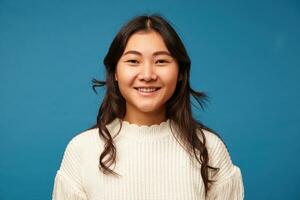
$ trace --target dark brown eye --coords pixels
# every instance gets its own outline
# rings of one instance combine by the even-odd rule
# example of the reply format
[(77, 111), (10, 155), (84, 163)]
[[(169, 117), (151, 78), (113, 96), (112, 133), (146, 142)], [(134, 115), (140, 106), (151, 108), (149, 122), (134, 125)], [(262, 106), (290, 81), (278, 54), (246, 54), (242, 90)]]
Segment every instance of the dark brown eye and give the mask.
[(156, 61), (156, 64), (162, 65), (163, 64), (169, 63), (169, 61), (162, 59), (160, 59)]
[(132, 64), (136, 64), (140, 63), (136, 60), (132, 59), (128, 60), (127, 59), (126, 63)]

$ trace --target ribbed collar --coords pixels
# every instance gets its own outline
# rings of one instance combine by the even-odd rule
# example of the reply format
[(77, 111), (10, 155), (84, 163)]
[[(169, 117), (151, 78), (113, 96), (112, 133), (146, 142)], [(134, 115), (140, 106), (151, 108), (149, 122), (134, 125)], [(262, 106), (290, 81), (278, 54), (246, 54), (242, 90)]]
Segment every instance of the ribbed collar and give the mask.
[(115, 135), (118, 131), (120, 129), (120, 125), (122, 126), (119, 134), (117, 137), (134, 139), (139, 140), (158, 140), (167, 136), (171, 134), (172, 134), (170, 124), (170, 120), (164, 121), (157, 125), (152, 125), (148, 126), (146, 125), (142, 125), (132, 124), (127, 121), (121, 121), (123, 120), (117, 118), (108, 125), (107, 127), (112, 135)]

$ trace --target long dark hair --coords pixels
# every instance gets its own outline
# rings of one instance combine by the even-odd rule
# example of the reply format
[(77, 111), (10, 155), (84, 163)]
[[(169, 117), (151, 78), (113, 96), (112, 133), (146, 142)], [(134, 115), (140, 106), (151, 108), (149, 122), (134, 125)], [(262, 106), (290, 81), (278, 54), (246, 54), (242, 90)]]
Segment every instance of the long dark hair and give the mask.
[(115, 80), (115, 74), (117, 63), (122, 55), (130, 36), (139, 31), (155, 31), (160, 34), (167, 48), (171, 54), (177, 61), (179, 68), (179, 79), (174, 93), (170, 99), (166, 102), (166, 116), (174, 126), (181, 142), (188, 153), (194, 157), (201, 165), (201, 173), (205, 188), (206, 195), (213, 180), (209, 178), (209, 170), (216, 170), (216, 168), (209, 166), (209, 157), (206, 145), (206, 140), (202, 129), (213, 131), (201, 123), (195, 120), (192, 115), (191, 104), (191, 97), (193, 97), (202, 109), (208, 96), (202, 92), (198, 92), (192, 89), (189, 82), (191, 61), (181, 40), (173, 28), (165, 19), (158, 15), (144, 15), (135, 17), (122, 27), (115, 37), (111, 44), (107, 54), (104, 59), (104, 64), (106, 68), (106, 81), (93, 80), (93, 91), (97, 87), (106, 86), (106, 92), (103, 101), (100, 106), (97, 118), (97, 124), (91, 128), (98, 128), (100, 138), (104, 139), (104, 149), (99, 158), (99, 168), (105, 174), (119, 175), (108, 167), (116, 163), (116, 148), (112, 137), (106, 126), (116, 118), (123, 119), (126, 112), (126, 107), (125, 100), (120, 93), (117, 82)]

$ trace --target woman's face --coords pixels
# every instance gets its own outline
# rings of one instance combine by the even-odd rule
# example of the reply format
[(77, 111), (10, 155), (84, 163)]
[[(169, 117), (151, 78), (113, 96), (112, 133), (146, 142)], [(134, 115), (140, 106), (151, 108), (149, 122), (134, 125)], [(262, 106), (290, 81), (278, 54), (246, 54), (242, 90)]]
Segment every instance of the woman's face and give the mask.
[(161, 114), (165, 114), (165, 104), (172, 95), (176, 87), (178, 75), (178, 65), (175, 59), (171, 55), (166, 46), (160, 34), (154, 31), (147, 31), (149, 32), (142, 31), (134, 34), (130, 37), (123, 53), (117, 64), (115, 77), (118, 82), (119, 89), (126, 102), (126, 116), (129, 112), (132, 115), (140, 116), (140, 114), (147, 114), (152, 113)]

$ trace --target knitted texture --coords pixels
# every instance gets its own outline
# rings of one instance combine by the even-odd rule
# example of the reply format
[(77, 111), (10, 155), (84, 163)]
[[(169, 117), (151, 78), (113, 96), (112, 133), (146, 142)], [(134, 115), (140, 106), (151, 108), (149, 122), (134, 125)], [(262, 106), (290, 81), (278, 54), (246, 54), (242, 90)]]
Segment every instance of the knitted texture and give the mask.
[[(94, 129), (86, 131), (74, 137), (69, 143), (65, 151), (61, 166), (56, 175), (52, 198), (56, 200), (71, 199), (86, 200), (84, 199), (97, 200), (193, 200), (205, 199), (204, 185), (201, 177), (200, 168), (200, 164), (193, 159), (189, 155), (178, 142), (172, 133), (175, 129), (171, 127), (170, 119), (158, 125), (146, 126), (140, 126), (126, 122), (122, 122), (121, 132), (117, 135), (121, 122), (117, 119), (107, 126), (114, 139), (117, 152), (116, 164), (110, 168), (122, 176), (118, 177), (104, 174), (98, 169), (99, 161), (99, 157), (103, 149), (104, 144), (101, 140), (98, 134), (98, 129)], [(215, 180), (206, 199), (239, 200), (244, 198), (244, 191), (241, 173), (239, 168), (232, 163), (226, 147), (220, 139), (212, 133), (204, 130), (207, 141), (207, 146), (211, 165), (220, 169), (212, 178)]]

